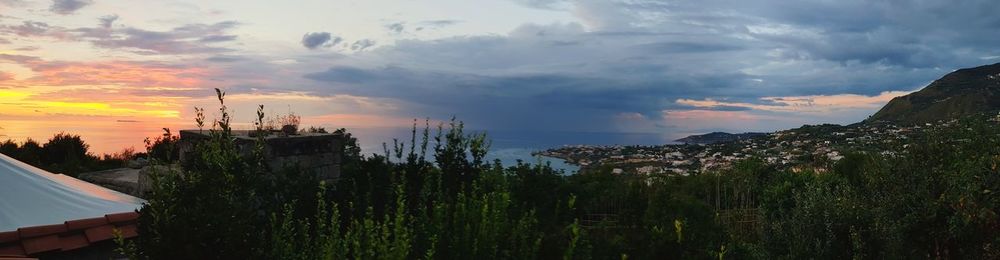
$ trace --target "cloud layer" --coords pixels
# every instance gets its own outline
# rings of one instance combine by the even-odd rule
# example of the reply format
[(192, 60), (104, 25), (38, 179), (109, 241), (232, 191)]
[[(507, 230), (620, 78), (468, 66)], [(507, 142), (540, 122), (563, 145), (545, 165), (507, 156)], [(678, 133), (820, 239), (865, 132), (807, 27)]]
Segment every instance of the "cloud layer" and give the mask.
[[(172, 108), (212, 101), (199, 99), (216, 86), (247, 97), (246, 102), (309, 104), (305, 116), (319, 120), (361, 120), (374, 125), (397, 125), (383, 121), (430, 117), (440, 119), (456, 115), (478, 128), (494, 129), (638, 132), (766, 131), (812, 123), (849, 123), (861, 121), (892, 97), (910, 92), (955, 69), (1000, 62), (1000, 37), (990, 37), (1000, 30), (1000, 6), (991, 0), (947, 1), (802, 1), (756, 0), (751, 1), (551, 0), (484, 1), (478, 4), (517, 13), (501, 17), (463, 15), (471, 10), (451, 10), (452, 6), (429, 1), (437, 9), (424, 15), (395, 14), (384, 9), (351, 9), (350, 24), (310, 21), (331, 16), (321, 10), (297, 9), (296, 16), (312, 17), (308, 23), (285, 19), (268, 20), (269, 15), (238, 16), (248, 10), (204, 3), (175, 3), (161, 13), (182, 13), (184, 19), (174, 17), (142, 20), (143, 14), (105, 12), (99, 1), (57, 0), (48, 9), (60, 15), (38, 15), (30, 10), (44, 7), (17, 0), (0, 0), (0, 5), (27, 10), (0, 17), (0, 46), (10, 51), (0, 53), (0, 87), (50, 86), (34, 98), (82, 97), (59, 102), (76, 102), (122, 93), (150, 103), (174, 102)], [(85, 59), (47, 56), (69, 47), (90, 55)]]
[[(823, 120), (838, 123), (850, 123), (862, 120), (890, 98), (907, 93), (954, 69), (997, 62), (995, 47), (1000, 38), (982, 38), (1000, 28), (1000, 18), (985, 13), (1000, 10), (1000, 5), (987, 1), (970, 1), (954, 4), (946, 1), (900, 2), (842, 1), (755, 1), (734, 3), (727, 1), (670, 2), (652, 1), (552, 1), (520, 1), (528, 7), (574, 14), (578, 22), (522, 25), (505, 35), (463, 36), (432, 40), (402, 40), (361, 55), (366, 60), (376, 61), (374, 66), (334, 65), (328, 70), (306, 74), (306, 78), (328, 84), (314, 91), (402, 99), (419, 107), (418, 111), (440, 117), (458, 113), (489, 127), (640, 131), (673, 131), (683, 128), (705, 128), (682, 123), (691, 118), (675, 116), (687, 110), (744, 118), (772, 119), (780, 122), (746, 130), (770, 130)], [(714, 128), (739, 131), (742, 124), (735, 122)], [(716, 102), (713, 106), (692, 106), (696, 100)], [(388, 31), (397, 33), (402, 26), (387, 26)]]

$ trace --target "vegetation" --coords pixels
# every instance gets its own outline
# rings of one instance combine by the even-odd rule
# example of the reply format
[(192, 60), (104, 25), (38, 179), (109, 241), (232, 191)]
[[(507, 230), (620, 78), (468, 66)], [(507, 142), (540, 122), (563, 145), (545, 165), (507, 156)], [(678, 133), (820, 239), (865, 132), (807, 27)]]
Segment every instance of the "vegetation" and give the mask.
[[(468, 134), (459, 120), (438, 126), (433, 137), (427, 123), (421, 132), (415, 125), (409, 142), (395, 140), (380, 154), (362, 155), (355, 139), (343, 129), (336, 130), (347, 138), (339, 182), (326, 184), (295, 169), (272, 169), (262, 161), (262, 144), (252, 156), (241, 155), (232, 142), (224, 94), (219, 91), (220, 115), (210, 132), (211, 140), (196, 146), (183, 174), (155, 173), (153, 190), (140, 217), (140, 237), (122, 250), (136, 258), (425, 259), (763, 259), (999, 258), (1000, 253), (1000, 197), (994, 195), (1000, 188), (1000, 127), (981, 118), (965, 120), (955, 126), (914, 140), (893, 156), (859, 153), (849, 154), (823, 173), (779, 171), (753, 159), (744, 161), (727, 170), (692, 176), (610, 174), (610, 168), (568, 177), (547, 166), (518, 163), (510, 168), (484, 159), (490, 143), (484, 134)], [(265, 125), (262, 107), (258, 114), (258, 129)]]
[(962, 69), (952, 72), (937, 80), (919, 91), (903, 96), (894, 98), (879, 111), (870, 117), (866, 122), (886, 121), (900, 123), (928, 123), (985, 112), (995, 112), (1000, 110), (1000, 98), (997, 98), (997, 94), (1000, 89), (1000, 81), (997, 77), (1000, 73), (1000, 63)]
[(117, 168), (124, 166), (126, 162), (136, 156), (134, 149), (129, 148), (117, 153), (100, 156), (93, 155), (88, 151), (89, 145), (78, 136), (65, 133), (58, 133), (43, 144), (29, 138), (20, 144), (9, 139), (0, 144), (0, 153), (50, 172), (75, 176), (80, 173)]
[(836, 164), (831, 174), (775, 174), (777, 182), (767, 186), (761, 201), (765, 217), (761, 247), (774, 256), (837, 258), (953, 258), (994, 259), (1000, 256), (1000, 238), (996, 235), (1000, 228), (997, 212), (1000, 202), (993, 193), (1000, 187), (999, 157), (1000, 131), (995, 122), (988, 122), (982, 118), (971, 118), (952, 128), (945, 129), (909, 143), (900, 156), (888, 157), (854, 153)]
[[(138, 155), (141, 157), (149, 157), (146, 159), (157, 160), (163, 162), (169, 162), (179, 158), (179, 151), (177, 143), (180, 139), (180, 136), (172, 134), (171, 130), (168, 128), (163, 128), (164, 132), (163, 135), (153, 138), (146, 138), (144, 141), (147, 148), (147, 153)], [(202, 110), (199, 110), (198, 120), (203, 120)]]

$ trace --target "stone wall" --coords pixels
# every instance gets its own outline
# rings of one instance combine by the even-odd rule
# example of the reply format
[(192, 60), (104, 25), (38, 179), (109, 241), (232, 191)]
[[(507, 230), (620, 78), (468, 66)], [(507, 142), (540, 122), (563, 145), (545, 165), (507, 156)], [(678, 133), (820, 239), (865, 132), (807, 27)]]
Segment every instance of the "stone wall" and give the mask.
[[(278, 132), (271, 132), (265, 139), (265, 157), (270, 167), (276, 170), (286, 167), (297, 167), (302, 170), (308, 171), (316, 175), (322, 180), (335, 181), (339, 178), (343, 149), (343, 135), (326, 133), (302, 133), (294, 135), (285, 135)], [(196, 144), (209, 138), (209, 131), (191, 130), (183, 130), (179, 132), (181, 138), (179, 144), (181, 162), (183, 163)], [(244, 156), (251, 157), (257, 141), (256, 137), (250, 136), (255, 132), (247, 131), (233, 131), (236, 143)]]

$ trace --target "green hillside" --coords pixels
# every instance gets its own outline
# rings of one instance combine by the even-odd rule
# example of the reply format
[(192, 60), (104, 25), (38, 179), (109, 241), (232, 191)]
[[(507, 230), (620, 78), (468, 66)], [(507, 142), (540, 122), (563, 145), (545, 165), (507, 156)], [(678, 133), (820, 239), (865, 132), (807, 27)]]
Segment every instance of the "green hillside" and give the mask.
[(930, 122), (990, 111), (1000, 110), (1000, 63), (996, 64), (958, 70), (948, 74), (932, 83), (920, 91), (893, 99), (885, 106), (865, 122), (885, 121), (908, 124)]

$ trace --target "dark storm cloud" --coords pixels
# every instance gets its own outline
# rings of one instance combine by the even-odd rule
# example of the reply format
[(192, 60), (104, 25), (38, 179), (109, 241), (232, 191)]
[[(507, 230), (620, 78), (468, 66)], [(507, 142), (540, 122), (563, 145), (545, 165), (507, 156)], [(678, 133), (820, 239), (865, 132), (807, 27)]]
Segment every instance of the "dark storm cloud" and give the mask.
[(53, 0), (49, 10), (53, 12), (58, 14), (65, 15), (71, 14), (78, 10), (83, 8), (94, 3), (90, 0)]
[(714, 35), (722, 37), (736, 35), (750, 36), (740, 41), (760, 40), (808, 58), (842, 62), (880, 63), (888, 65), (907, 67), (938, 67), (942, 64), (969, 64), (976, 61), (960, 54), (960, 49), (971, 47), (976, 51), (984, 51), (1000, 43), (1000, 37), (985, 37), (1000, 28), (1000, 16), (990, 15), (1000, 11), (1000, 5), (991, 0), (949, 1), (868, 1), (858, 0), (832, 1), (793, 1), (765, 0), (736, 2), (717, 0), (672, 2), (650, 1), (593, 1), (589, 0), (563, 1), (518, 1), (522, 3), (540, 2), (549, 7), (559, 3), (570, 7), (589, 27), (604, 32), (627, 32), (645, 33), (680, 32)]
[(659, 43), (655, 43), (641, 44), (633, 47), (653, 53), (689, 53), (710, 52), (734, 50), (740, 49), (741, 47), (718, 43), (707, 43), (685, 42), (663, 42)]
[[(365, 68), (338, 66), (321, 72), (306, 74), (306, 78), (329, 84), (321, 92), (396, 99), (403, 100), (416, 105), (415, 111), (404, 116), (445, 118), (455, 113), (476, 126), (492, 128), (525, 127), (540, 129), (585, 130), (607, 130), (604, 125), (594, 123), (612, 119), (623, 111), (637, 111), (646, 115), (655, 116), (673, 100), (666, 98), (682, 95), (679, 89), (659, 87), (665, 85), (684, 84), (667, 78), (653, 78), (624, 82), (620, 79), (568, 74), (524, 74), (501, 76), (437, 71), (415, 70), (398, 67)], [(706, 96), (711, 94), (696, 89), (682, 92), (689, 95)], [(703, 82), (714, 82), (705, 78)]]
[(371, 82), (380, 79), (377, 75), (361, 69), (352, 67), (334, 67), (322, 72), (306, 74), (305, 77), (311, 79), (320, 81), (342, 83), (348, 83), (357, 84)]
[[(552, 83), (553, 79), (541, 76), (505, 78), (466, 74), (458, 74), (423, 71), (419, 72), (396, 67), (365, 69), (350, 67), (336, 67), (325, 71), (306, 75), (307, 78), (330, 84), (329, 92), (374, 97), (383, 97), (407, 101), (413, 105), (406, 110), (415, 110), (405, 116), (443, 118), (454, 115), (478, 126), (494, 129), (534, 122), (534, 127), (555, 128), (560, 123), (575, 122), (571, 125), (577, 125), (583, 114), (590, 118), (608, 115), (604, 112), (591, 107), (575, 113), (566, 113), (568, 108), (558, 107), (562, 101), (552, 99), (548, 93), (553, 90), (542, 91), (532, 88), (544, 83)], [(530, 88), (531, 95), (511, 94)], [(539, 100), (549, 100), (544, 108), (539, 110)], [(552, 117), (547, 120), (540, 120), (547, 116)]]
[(303, 35), (301, 40), (301, 44), (305, 47), (309, 49), (315, 49), (321, 47), (328, 47), (333, 46), (344, 40), (341, 37), (333, 36), (328, 32), (311, 32)]
[[(536, 1), (517, 1), (527, 6), (568, 12), (579, 18), (579, 23), (522, 26), (505, 35), (465, 36), (425, 41), (404, 39), (358, 55), (383, 67), (350, 67), (343, 64), (305, 76), (325, 85), (314, 90), (320, 93), (342, 93), (390, 98), (416, 104), (411, 116), (439, 116), (454, 113), (473, 114), (475, 118), (498, 118), (497, 123), (486, 123), (506, 127), (537, 127), (537, 121), (568, 129), (607, 126), (616, 115), (638, 114), (657, 121), (663, 111), (693, 109), (675, 102), (680, 99), (701, 100), (709, 99), (776, 106), (763, 97), (854, 94), (873, 96), (886, 91), (910, 91), (955, 69), (999, 62), (995, 48), (1000, 45), (1000, 37), (990, 37), (1000, 30), (1000, 6), (992, 1), (786, 1), (770, 0), (733, 2), (718, 0), (669, 2), (665, 1)], [(753, 113), (752, 108), (721, 105), (705, 109)]]

